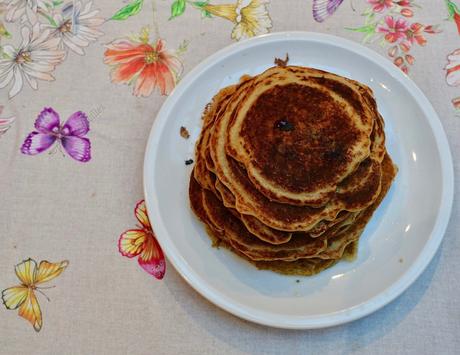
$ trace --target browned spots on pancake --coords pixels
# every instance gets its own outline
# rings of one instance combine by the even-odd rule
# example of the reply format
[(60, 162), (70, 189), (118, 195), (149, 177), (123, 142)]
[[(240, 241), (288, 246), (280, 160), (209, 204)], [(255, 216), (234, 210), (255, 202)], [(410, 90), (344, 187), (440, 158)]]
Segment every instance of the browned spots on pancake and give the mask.
[[(332, 181), (346, 170), (351, 159), (349, 148), (356, 140), (358, 132), (353, 126), (349, 118), (343, 111), (342, 107), (333, 100), (328, 93), (312, 87), (296, 84), (289, 84), (282, 86), (277, 86), (264, 92), (248, 112), (242, 128), (242, 135), (251, 147), (253, 161), (269, 179), (293, 192), (300, 192), (320, 188)], [(279, 121), (287, 121), (293, 126), (292, 130), (273, 129)]]
[(305, 206), (297, 206), (275, 202), (276, 201), (269, 201), (266, 196), (262, 194), (257, 190), (253, 186), (242, 167), (233, 159), (229, 157), (229, 162), (236, 179), (243, 185), (247, 191), (251, 191), (251, 198), (253, 198), (259, 207), (265, 206), (264, 213), (270, 218), (282, 221), (286, 224), (292, 224), (298, 222), (302, 222), (309, 218), (309, 216), (315, 216), (320, 210), (324, 209), (324, 207), (317, 209)]
[(313, 81), (327, 88), (336, 93), (340, 96), (346, 98), (347, 100), (352, 106), (357, 113), (361, 118), (366, 117), (364, 110), (364, 105), (363, 107), (362, 99), (353, 89), (346, 85), (342, 83), (323, 77), (313, 77), (308, 79)]
[(192, 174), (190, 178), (189, 189), (189, 195), (190, 205), (193, 211), (201, 221), (207, 224), (209, 222), (205, 211), (202, 205), (201, 187), (196, 180)]
[[(345, 179), (341, 184), (341, 188), (347, 192), (342, 193), (338, 193), (341, 199), (346, 203), (348, 208), (351, 210), (358, 208), (362, 208), (372, 203), (374, 199), (373, 196), (377, 196), (380, 192), (381, 184), (381, 166), (371, 159), (368, 159), (361, 163), (356, 172)], [(365, 179), (366, 183), (362, 184), (358, 179)]]

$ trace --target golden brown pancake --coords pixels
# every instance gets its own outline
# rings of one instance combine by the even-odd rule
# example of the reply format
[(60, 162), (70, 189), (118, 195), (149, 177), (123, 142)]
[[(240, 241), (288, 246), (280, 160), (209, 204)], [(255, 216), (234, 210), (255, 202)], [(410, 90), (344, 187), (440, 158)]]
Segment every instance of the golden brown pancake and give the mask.
[[(202, 222), (215, 246), (223, 246), (260, 268), (293, 275), (311, 275), (333, 265), (340, 259), (351, 260), (356, 256), (359, 238), (373, 213), (387, 192), (396, 173), (396, 169), (386, 151), (383, 119), (379, 113), (371, 90), (366, 86), (351, 80), (310, 68), (286, 67), (270, 69), (252, 78), (246, 76), (237, 84), (223, 89), (216, 94), (204, 111), (202, 133), (196, 145), (196, 163), (190, 181), (189, 191), (191, 207)], [(290, 118), (276, 119), (283, 115)]]
[(248, 87), (239, 87), (233, 97), (239, 93), (235, 110), (228, 111), (232, 116), (229, 126), (228, 135), (227, 153), (244, 166), (251, 181), (259, 191), (272, 200), (299, 205), (322, 206), (333, 197), (338, 184), (353, 171), (369, 155), (370, 149), (369, 137), (372, 131), (374, 122), (373, 110), (362, 97), (369, 93), (355, 82), (337, 75), (310, 68), (288, 66), (271, 68), (250, 81)]

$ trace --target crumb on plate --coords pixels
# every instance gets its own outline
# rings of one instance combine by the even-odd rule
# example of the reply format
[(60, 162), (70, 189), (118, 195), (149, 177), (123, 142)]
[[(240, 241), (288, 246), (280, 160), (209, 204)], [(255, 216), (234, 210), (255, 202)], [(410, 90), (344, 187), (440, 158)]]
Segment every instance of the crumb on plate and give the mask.
[(187, 139), (191, 136), (190, 135), (188, 131), (185, 127), (181, 126), (180, 129), (180, 133), (181, 137), (185, 138), (183, 139)]

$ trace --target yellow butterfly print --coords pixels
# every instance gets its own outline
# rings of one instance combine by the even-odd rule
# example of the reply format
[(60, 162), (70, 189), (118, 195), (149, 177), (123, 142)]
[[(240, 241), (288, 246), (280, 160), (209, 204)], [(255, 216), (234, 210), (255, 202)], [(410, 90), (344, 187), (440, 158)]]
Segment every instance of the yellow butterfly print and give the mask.
[(55, 263), (51, 263), (47, 261), (41, 261), (39, 265), (32, 259), (30, 258), (15, 266), (15, 272), (18, 278), (21, 282), (21, 285), (11, 287), (2, 291), (2, 300), (7, 309), (11, 310), (18, 309), (18, 315), (29, 321), (33, 326), (35, 331), (39, 332), (43, 325), (41, 310), (36, 296), (34, 291), (36, 290), (41, 293), (39, 285), (55, 278), (61, 274), (69, 264), (68, 260)]

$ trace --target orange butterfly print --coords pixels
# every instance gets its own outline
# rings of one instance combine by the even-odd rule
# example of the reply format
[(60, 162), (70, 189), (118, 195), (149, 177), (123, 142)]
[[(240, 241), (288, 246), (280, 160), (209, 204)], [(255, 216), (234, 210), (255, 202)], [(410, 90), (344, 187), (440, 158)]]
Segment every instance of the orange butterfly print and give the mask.
[(148, 217), (144, 199), (136, 205), (134, 212), (137, 219), (140, 224), (137, 229), (126, 230), (120, 237), (118, 243), (119, 252), (124, 256), (131, 258), (138, 256), (138, 263), (145, 271), (158, 279), (162, 279), (164, 276), (166, 267), (164, 255), (152, 229)]
[(50, 287), (41, 287), (40, 285), (57, 277), (63, 272), (68, 265), (68, 261), (64, 261), (56, 263), (51, 263), (47, 261), (41, 261), (39, 265), (32, 259), (30, 258), (15, 266), (15, 272), (18, 278), (21, 282), (21, 285), (13, 286), (2, 291), (2, 300), (7, 309), (12, 310), (18, 309), (18, 315), (29, 321), (37, 332), (41, 330), (43, 323), (41, 310), (36, 296), (35, 291), (42, 293), (41, 289), (45, 289)]

